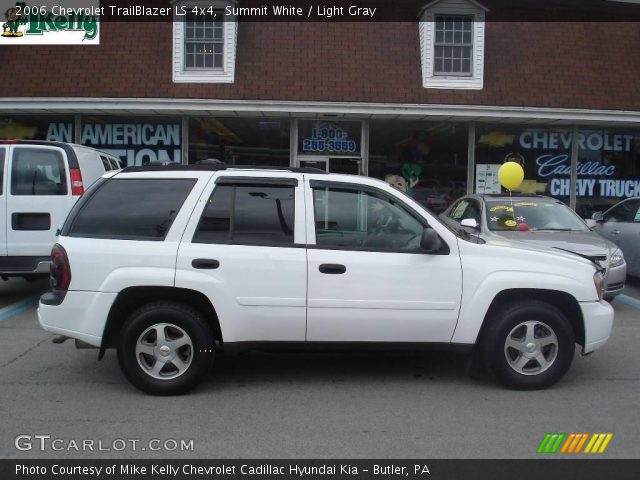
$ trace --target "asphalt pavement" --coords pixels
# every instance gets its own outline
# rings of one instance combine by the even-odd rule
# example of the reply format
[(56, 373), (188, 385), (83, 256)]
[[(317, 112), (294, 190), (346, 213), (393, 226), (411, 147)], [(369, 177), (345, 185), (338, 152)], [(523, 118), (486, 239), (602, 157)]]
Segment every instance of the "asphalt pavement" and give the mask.
[(40, 329), (36, 319), (35, 298), (47, 287), (46, 282), (31, 284), (18, 279), (0, 283), (0, 458), (440, 458), (540, 458), (535, 449), (548, 432), (613, 432), (612, 440), (600, 458), (640, 458), (640, 363), (638, 353), (640, 342), (640, 281), (630, 284), (624, 296), (613, 302), (617, 315), (612, 337), (604, 348), (584, 358), (577, 354), (571, 369), (562, 381), (546, 391), (524, 392), (506, 390), (487, 379), (472, 379), (466, 375), (466, 357), (445, 352), (407, 353), (276, 354), (252, 353), (218, 358), (209, 379), (191, 394), (179, 397), (149, 397), (131, 387), (119, 370), (115, 353), (110, 350), (102, 361), (97, 361), (97, 350), (77, 350), (71, 341), (58, 345), (51, 343), (52, 335)]

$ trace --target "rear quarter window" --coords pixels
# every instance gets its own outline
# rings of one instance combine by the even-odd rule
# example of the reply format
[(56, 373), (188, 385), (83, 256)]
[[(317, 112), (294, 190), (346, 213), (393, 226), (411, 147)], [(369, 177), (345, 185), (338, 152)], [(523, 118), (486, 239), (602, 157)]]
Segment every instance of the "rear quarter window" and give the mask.
[(68, 235), (72, 237), (130, 240), (163, 241), (187, 197), (196, 183), (196, 179), (115, 179), (104, 182), (79, 211), (69, 227)]
[(11, 195), (37, 196), (67, 195), (67, 182), (65, 162), (61, 152), (53, 149), (33, 148), (14, 148), (11, 169)]
[(105, 171), (109, 171), (113, 169), (113, 168), (109, 160), (106, 156), (101, 155), (100, 157)]

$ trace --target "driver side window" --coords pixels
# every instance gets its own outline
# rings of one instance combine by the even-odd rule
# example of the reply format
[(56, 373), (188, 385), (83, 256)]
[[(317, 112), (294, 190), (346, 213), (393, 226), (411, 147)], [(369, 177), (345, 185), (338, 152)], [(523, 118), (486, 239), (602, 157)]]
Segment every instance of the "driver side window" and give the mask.
[(632, 202), (628, 201), (620, 204), (609, 211), (605, 218), (605, 221), (618, 222), (633, 222), (636, 212), (637, 206)]
[(424, 224), (410, 213), (394, 199), (381, 193), (356, 188), (330, 187), (313, 187), (316, 239), (316, 244), (322, 247), (359, 250), (394, 251), (415, 251), (419, 249), (421, 235), (424, 229)]

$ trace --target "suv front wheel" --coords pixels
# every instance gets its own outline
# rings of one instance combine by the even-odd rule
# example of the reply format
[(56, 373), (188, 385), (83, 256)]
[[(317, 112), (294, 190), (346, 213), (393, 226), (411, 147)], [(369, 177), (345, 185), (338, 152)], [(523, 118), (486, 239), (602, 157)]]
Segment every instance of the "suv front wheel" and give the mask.
[(196, 386), (210, 370), (213, 360), (213, 330), (199, 312), (184, 304), (173, 302), (155, 302), (143, 306), (131, 315), (120, 332), (118, 347), (118, 358), (121, 369), (127, 378), (134, 386), (147, 393), (157, 395), (170, 395), (184, 393)]
[(530, 390), (547, 388), (559, 380), (567, 372), (574, 357), (575, 345), (575, 338), (573, 330), (565, 315), (553, 305), (539, 300), (524, 300), (503, 306), (489, 321), (481, 346), (485, 364), (497, 380), (511, 388), (523, 390)]

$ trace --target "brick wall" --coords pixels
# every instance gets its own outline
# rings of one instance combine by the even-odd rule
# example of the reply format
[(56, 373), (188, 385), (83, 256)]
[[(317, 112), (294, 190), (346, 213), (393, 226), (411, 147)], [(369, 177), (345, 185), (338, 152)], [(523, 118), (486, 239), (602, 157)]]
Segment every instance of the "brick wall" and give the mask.
[(482, 91), (435, 90), (422, 88), (417, 23), (264, 23), (252, 22), (239, 25), (235, 84), (173, 84), (172, 79), (172, 23), (102, 23), (100, 46), (32, 46), (3, 48), (0, 52), (0, 62), (5, 66), (0, 97), (151, 97), (262, 100), (302, 100), (495, 105), (640, 110), (640, 88), (636, 85), (640, 74), (640, 23), (538, 23), (488, 22), (486, 26), (485, 86)]

